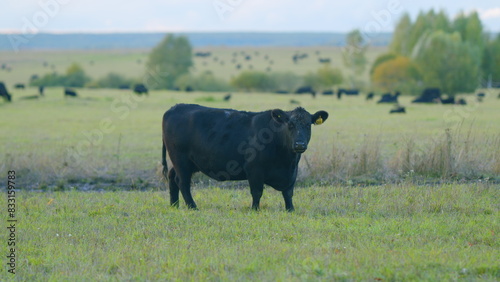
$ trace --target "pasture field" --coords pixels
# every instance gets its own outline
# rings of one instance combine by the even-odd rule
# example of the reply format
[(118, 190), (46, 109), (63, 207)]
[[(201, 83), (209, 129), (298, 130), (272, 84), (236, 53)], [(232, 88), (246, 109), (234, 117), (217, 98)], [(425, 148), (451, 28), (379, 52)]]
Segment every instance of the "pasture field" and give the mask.
[[(111, 72), (118, 73), (128, 78), (142, 79), (146, 71), (145, 66), (148, 59), (149, 49), (123, 49), (121, 50), (40, 50), (32, 51), (28, 50), (16, 53), (7, 51), (0, 51), (0, 63), (10, 67), (10, 71), (0, 70), (0, 80), (6, 83), (9, 88), (16, 83), (28, 83), (31, 76), (35, 74), (42, 76), (48, 73), (56, 72), (62, 74), (74, 62), (80, 64), (88, 75), (94, 79), (100, 78)], [(310, 71), (315, 71), (320, 67), (319, 58), (330, 58), (332, 67), (343, 68), (341, 47), (247, 47), (243, 48), (231, 47), (218, 47), (195, 48), (195, 51), (212, 52), (211, 56), (206, 58), (194, 57), (193, 61), (194, 65), (192, 71), (194, 75), (206, 71), (211, 71), (218, 77), (227, 81), (243, 70), (254, 70), (265, 71), (269, 67), (271, 72), (280, 71), (290, 71), (302, 75)], [(367, 52), (368, 66), (372, 63), (379, 54), (385, 52), (386, 48), (382, 47), (370, 47)], [(297, 53), (307, 53), (308, 57), (295, 64), (292, 60), (292, 56)], [(361, 80), (368, 82), (368, 67)], [(349, 70), (343, 69), (344, 74), (347, 78)], [(247, 55), (251, 56), (251, 60), (244, 59)], [(241, 69), (236, 68), (237, 63), (241, 65)]]
[[(500, 119), (498, 91), (484, 90), (486, 97), (480, 104), (472, 93), (459, 95), (468, 101), (468, 106), (430, 105), (410, 104), (411, 97), (401, 97), (400, 101), (408, 113), (401, 115), (389, 115), (390, 105), (377, 105), (375, 101), (366, 101), (363, 96), (338, 99), (332, 96), (280, 95), (265, 93), (233, 93), (230, 102), (223, 102), (224, 93), (153, 91), (147, 96), (137, 96), (126, 90), (96, 89), (76, 89), (80, 98), (64, 98), (62, 88), (47, 88), (45, 97), (32, 100), (20, 99), (36, 93), (35, 87), (17, 91), (10, 86), (32, 73), (30, 67), (35, 60), (26, 58), (26, 67), (14, 66), (10, 73), (0, 72), (14, 98), (12, 103), (0, 102), (0, 160), (1, 190), (5, 189), (7, 171), (16, 170), (16, 196), (18, 223), (16, 248), (18, 255), (16, 277), (7, 273), (5, 264), (0, 280), (225, 280), (287, 280), (292, 281), (315, 280), (479, 280), (500, 281), (499, 251), (500, 213)], [(297, 106), (292, 99), (311, 112), (326, 110), (331, 115), (323, 125), (313, 126), (311, 142), (301, 161), (297, 188), (294, 199), (296, 213), (285, 213), (281, 194), (268, 187), (265, 191), (259, 212), (250, 211), (251, 197), (246, 182), (218, 183), (200, 175), (194, 178), (193, 195), (201, 210), (191, 212), (181, 203), (181, 209), (170, 208), (165, 186), (159, 177), (161, 153), (161, 119), (164, 112), (176, 103), (195, 103), (208, 106), (256, 111), (278, 108), (290, 110)], [(143, 69), (128, 68), (146, 55), (131, 52), (126, 63), (117, 57), (118, 68), (134, 76), (143, 74)], [(102, 55), (102, 61), (93, 57), (94, 67), (103, 64), (112, 69), (111, 52), (94, 51)], [(92, 51), (76, 51), (67, 58), (81, 58)], [(9, 234), (4, 229), (0, 238), (5, 243)], [(65, 58), (54, 53), (54, 60)], [(103, 67), (102, 74), (109, 72)]]
[[(299, 180), (311, 184), (320, 183), (373, 184), (409, 180), (427, 183), (429, 179), (451, 181), (489, 181), (498, 182), (500, 174), (500, 126), (499, 100), (492, 94), (488, 94), (483, 103), (477, 103), (472, 95), (466, 97), (470, 104), (466, 106), (432, 105), (416, 105), (410, 103), (410, 97), (401, 97), (401, 103), (407, 107), (407, 115), (389, 115), (390, 105), (378, 105), (373, 101), (365, 101), (364, 97), (348, 97), (338, 100), (332, 96), (318, 96), (315, 100), (308, 95), (282, 95), (259, 93), (234, 93), (230, 102), (223, 102), (223, 93), (216, 93), (152, 91), (149, 96), (136, 96), (127, 90), (89, 89), (78, 90), (80, 97), (76, 99), (64, 98), (62, 88), (47, 88), (46, 97), (35, 100), (20, 100), (21, 92), (32, 94), (37, 89), (14, 90), (14, 102), (0, 104), (0, 123), (3, 133), (0, 137), (1, 158), (0, 173), (15, 168), (20, 176), (18, 180), (24, 187), (36, 189), (97, 189), (113, 187), (117, 189), (141, 189), (162, 187), (158, 175), (161, 152), (161, 119), (164, 112), (177, 103), (196, 103), (210, 106), (254, 111), (278, 108), (289, 110), (298, 105), (289, 103), (293, 98), (310, 112), (326, 109), (331, 115), (323, 125), (313, 126), (312, 139), (300, 165)], [(209, 181), (201, 176), (200, 181)]]

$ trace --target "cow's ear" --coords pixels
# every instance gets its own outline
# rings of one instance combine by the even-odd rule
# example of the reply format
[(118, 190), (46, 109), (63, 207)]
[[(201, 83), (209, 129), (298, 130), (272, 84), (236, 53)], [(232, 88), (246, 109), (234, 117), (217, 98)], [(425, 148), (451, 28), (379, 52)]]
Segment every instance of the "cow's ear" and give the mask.
[(279, 109), (275, 109), (271, 111), (272, 118), (279, 123), (287, 123), (289, 120), (288, 115), (283, 111)]
[(327, 112), (325, 111), (319, 111), (312, 115), (311, 122), (313, 124), (319, 125), (323, 123), (328, 117), (329, 116)]

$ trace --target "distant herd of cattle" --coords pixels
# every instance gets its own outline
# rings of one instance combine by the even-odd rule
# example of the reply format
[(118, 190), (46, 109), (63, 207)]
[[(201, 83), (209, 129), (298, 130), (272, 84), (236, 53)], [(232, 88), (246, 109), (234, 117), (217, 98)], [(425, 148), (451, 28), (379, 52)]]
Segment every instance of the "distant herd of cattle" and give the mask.
[[(453, 96), (443, 97), (439, 88), (427, 88), (423, 90), (422, 94), (413, 100), (412, 103), (434, 103), (449, 104), (466, 105), (466, 100), (462, 98), (457, 99)], [(395, 104), (398, 106), (391, 111), (391, 113), (405, 113), (405, 109), (398, 104), (398, 98), (401, 92), (397, 91), (393, 94), (389, 93), (382, 94), (377, 102), (378, 104), (387, 103)], [(336, 95), (338, 99), (341, 99), (342, 95), (351, 96), (359, 96), (361, 92), (357, 89), (348, 89), (340, 88), (335, 92), (332, 90), (325, 90), (320, 93), (323, 95)], [(292, 93), (299, 94), (310, 94), (313, 98), (316, 97), (317, 92), (312, 86), (302, 86), (291, 92), (284, 90), (277, 90), (273, 93), (280, 94), (288, 94)], [(12, 101), (12, 95), (8, 92), (4, 83), (0, 81), (0, 97), (9, 102)], [(148, 95), (148, 88), (143, 84), (135, 84), (132, 91), (138, 95)], [(38, 95), (26, 96), (20, 97), (20, 99), (36, 99), (44, 96), (44, 87), (40, 86), (38, 89)], [(79, 97), (75, 89), (65, 88), (63, 93), (65, 97)], [(483, 93), (478, 93), (476, 96), (478, 102), (481, 102), (486, 95)], [(366, 100), (373, 100), (375, 95), (372, 91), (366, 95)], [(20, 83), (14, 85), (14, 88), (19, 89), (25, 89), (25, 85)], [(194, 91), (193, 87), (187, 86), (184, 91), (189, 92)], [(224, 97), (225, 102), (229, 100), (232, 95), (229, 94)], [(130, 86), (125, 86), (120, 89), (130, 89)], [(172, 90), (180, 91), (182, 89), (176, 88)], [(500, 100), (500, 93), (498, 97)]]

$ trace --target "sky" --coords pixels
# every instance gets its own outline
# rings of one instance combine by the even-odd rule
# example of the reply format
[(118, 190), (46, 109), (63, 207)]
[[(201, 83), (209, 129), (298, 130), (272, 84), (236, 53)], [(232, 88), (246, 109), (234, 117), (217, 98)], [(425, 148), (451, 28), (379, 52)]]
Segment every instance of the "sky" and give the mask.
[(445, 1), (431, 0), (347, 0), (342, 1), (328, 0), (144, 0), (133, 1), (113, 0), (0, 0), (0, 33), (20, 32), (24, 33), (49, 32), (59, 33), (78, 32), (104, 33), (109, 32), (235, 32), (239, 31), (278, 32), (346, 32), (356, 29), (372, 32), (381, 32), (392, 31), (397, 21), (405, 11), (414, 19), (419, 11), (443, 10), (452, 18), (461, 11), (467, 13), (478, 11), (486, 31), (500, 32), (500, 0), (449, 0)]

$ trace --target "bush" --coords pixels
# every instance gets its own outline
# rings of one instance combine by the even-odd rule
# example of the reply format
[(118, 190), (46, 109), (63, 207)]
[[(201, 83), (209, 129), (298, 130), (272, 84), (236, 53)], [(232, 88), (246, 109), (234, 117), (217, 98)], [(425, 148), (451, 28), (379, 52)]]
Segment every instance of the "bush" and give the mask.
[(207, 71), (197, 76), (190, 74), (185, 74), (178, 77), (175, 81), (174, 85), (180, 89), (186, 89), (187, 86), (191, 86), (193, 89), (201, 91), (209, 91), (207, 92), (216, 91), (230, 91), (231, 89), (230, 85), (226, 81), (219, 79), (214, 76), (212, 72)]
[(305, 75), (303, 79), (305, 85), (311, 86), (316, 89), (321, 88), (330, 88), (335, 85), (342, 83), (343, 77), (341, 70), (337, 68), (333, 68), (328, 64), (318, 69), (316, 72), (310, 72)]
[(108, 73), (105, 77), (101, 78), (96, 81), (92, 82), (92, 87), (103, 88), (119, 88), (122, 86), (130, 86), (134, 84), (132, 79), (128, 79), (121, 75), (116, 73)]
[(289, 92), (293, 92), (299, 87), (304, 84), (303, 83), (303, 78), (299, 76), (292, 72), (274, 72), (269, 75), (272, 82), (273, 80), (276, 88), (272, 90), (285, 90)]
[(54, 73), (47, 74), (40, 78), (33, 80), (31, 83), (32, 86), (52, 86), (75, 87), (82, 87), (91, 80), (90, 79), (85, 72), (81, 66), (74, 62), (67, 70), (65, 75), (60, 75), (54, 72)]
[(277, 89), (276, 82), (272, 79), (270, 75), (260, 71), (243, 71), (236, 77), (231, 80), (231, 85), (238, 89), (248, 91), (273, 91)]

